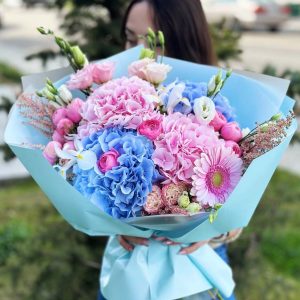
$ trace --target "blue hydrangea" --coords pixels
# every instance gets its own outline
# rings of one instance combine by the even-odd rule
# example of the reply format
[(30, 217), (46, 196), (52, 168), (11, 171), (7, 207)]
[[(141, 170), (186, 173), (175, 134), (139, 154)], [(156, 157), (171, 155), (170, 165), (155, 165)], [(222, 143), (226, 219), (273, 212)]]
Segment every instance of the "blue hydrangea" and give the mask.
[(152, 142), (144, 136), (138, 135), (136, 131), (117, 128), (110, 128), (99, 131), (84, 139), (83, 144), (85, 150), (91, 150), (96, 153), (98, 159), (106, 152), (113, 148), (119, 152), (118, 161), (119, 165), (106, 172), (105, 174), (93, 169), (86, 171), (81, 170), (76, 164), (73, 168), (73, 172), (75, 175), (73, 182), (74, 187), (81, 193), (104, 211), (116, 218), (127, 218), (140, 215), (142, 208), (146, 201), (147, 196), (152, 190), (152, 183), (158, 178), (158, 173), (151, 158), (154, 150)]
[[(183, 97), (188, 99), (193, 108), (195, 99), (199, 98), (203, 96), (207, 96), (208, 89), (207, 84), (207, 83), (202, 82), (198, 83), (192, 82), (185, 82), (185, 90), (184, 90), (182, 95)], [(220, 112), (224, 115), (228, 122), (233, 121), (235, 118), (234, 110), (231, 106), (228, 99), (225, 97), (220, 93), (218, 93), (213, 99), (214, 102), (216, 106), (216, 110)], [(184, 108), (184, 104), (180, 103), (174, 108), (174, 112), (176, 112), (185, 113)], [(163, 99), (164, 101), (164, 105), (167, 106), (168, 102), (168, 95)]]

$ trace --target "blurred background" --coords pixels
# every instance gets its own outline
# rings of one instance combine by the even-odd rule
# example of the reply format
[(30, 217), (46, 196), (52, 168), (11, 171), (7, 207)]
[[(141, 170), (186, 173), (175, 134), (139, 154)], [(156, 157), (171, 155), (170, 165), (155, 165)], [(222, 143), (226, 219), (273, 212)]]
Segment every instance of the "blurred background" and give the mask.
[[(41, 26), (52, 29), (58, 34), (81, 45), (91, 59), (101, 58), (123, 50), (119, 30), (127, 0), (0, 0), (0, 188), (0, 300), (50, 300), (96, 299), (101, 257), (105, 243), (104, 238), (90, 238), (72, 229), (58, 214), (28, 175), (26, 171), (3, 143), (3, 134), (8, 112), (17, 94), (21, 92), (20, 77), (24, 74), (29, 74), (66, 66), (67, 62), (59, 54), (52, 40), (38, 34), (35, 28)], [(239, 299), (248, 300), (265, 299), (269, 300), (288, 299), (298, 300), (300, 293), (300, 153), (299, 137), (295, 137), (273, 178), (251, 222), (239, 240), (230, 246), (230, 255), (237, 285), (236, 293)], [(288, 94), (299, 102), (296, 106), (296, 114), (300, 115), (300, 4), (300, 0), (203, 0), (203, 4), (221, 65), (237, 69), (244, 69), (290, 79), (291, 83)]]

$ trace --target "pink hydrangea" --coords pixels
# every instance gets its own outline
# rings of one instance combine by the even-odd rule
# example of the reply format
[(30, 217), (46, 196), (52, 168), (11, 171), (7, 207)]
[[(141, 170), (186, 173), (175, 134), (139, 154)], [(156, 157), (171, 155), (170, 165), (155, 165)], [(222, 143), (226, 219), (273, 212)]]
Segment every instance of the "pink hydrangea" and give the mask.
[(163, 132), (159, 139), (154, 142), (156, 147), (153, 156), (154, 163), (159, 167), (161, 173), (167, 178), (166, 183), (171, 182), (177, 183), (181, 181), (191, 184), (191, 178), (193, 174), (194, 163), (197, 158), (199, 158), (201, 153), (207, 149), (218, 145), (223, 142), (219, 140), (217, 134), (212, 127), (199, 123), (195, 118), (183, 115), (179, 113), (175, 113), (164, 118), (162, 124)]
[(154, 113), (154, 103), (145, 99), (144, 95), (156, 95), (156, 92), (153, 86), (147, 82), (134, 76), (130, 78), (124, 77), (110, 81), (95, 90), (82, 107), (82, 115), (84, 120), (81, 125), (85, 129), (79, 128), (79, 132), (87, 131), (91, 132), (90, 127), (99, 129), (107, 126), (120, 125), (127, 128), (136, 129), (144, 120), (152, 117), (158, 113)]

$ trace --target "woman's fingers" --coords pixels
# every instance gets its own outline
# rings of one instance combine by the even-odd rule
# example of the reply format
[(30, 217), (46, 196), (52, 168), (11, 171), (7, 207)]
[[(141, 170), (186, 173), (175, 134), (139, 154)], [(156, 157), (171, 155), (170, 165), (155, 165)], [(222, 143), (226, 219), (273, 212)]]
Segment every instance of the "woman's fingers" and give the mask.
[(128, 242), (132, 244), (139, 245), (148, 246), (148, 239), (144, 238), (137, 237), (127, 236), (123, 236), (124, 239)]
[(129, 251), (133, 251), (134, 247), (134, 245), (139, 245), (148, 246), (148, 240), (144, 238), (135, 237), (127, 236), (123, 236), (121, 234), (118, 238), (120, 244), (125, 250)]
[(195, 243), (194, 243), (187, 247), (182, 248), (179, 252), (179, 254), (184, 255), (190, 254), (194, 252), (204, 245), (208, 243), (208, 241), (203, 241)]
[(174, 242), (168, 239), (169, 238), (161, 237), (153, 236), (152, 238), (155, 240), (160, 242), (164, 244), (169, 246), (172, 245), (177, 245), (181, 243)]
[(129, 243), (127, 242), (123, 236), (118, 236), (118, 240), (121, 246), (126, 250), (130, 252), (133, 251), (133, 246)]

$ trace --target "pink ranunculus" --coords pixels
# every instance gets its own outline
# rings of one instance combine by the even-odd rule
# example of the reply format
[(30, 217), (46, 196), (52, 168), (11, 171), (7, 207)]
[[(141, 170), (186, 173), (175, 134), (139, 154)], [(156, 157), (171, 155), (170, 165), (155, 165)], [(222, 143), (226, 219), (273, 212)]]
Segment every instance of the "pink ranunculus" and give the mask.
[(67, 87), (72, 90), (75, 89), (79, 89), (83, 90), (89, 88), (93, 83), (93, 65), (90, 64), (78, 71), (74, 74), (72, 74), (70, 79), (67, 84)]
[(227, 121), (223, 114), (219, 112), (217, 112), (214, 118), (209, 124), (211, 126), (216, 130), (214, 131), (220, 131), (223, 126), (227, 123)]
[(129, 76), (136, 76), (144, 80), (146, 79), (144, 72), (142, 70), (149, 64), (155, 62), (155, 60), (153, 59), (147, 58), (143, 58), (145, 59), (141, 59), (130, 64), (129, 68), (128, 69)]
[(167, 78), (167, 74), (171, 71), (172, 68), (168, 65), (155, 62), (154, 62), (145, 66), (142, 70), (145, 80), (155, 85), (159, 85), (160, 84)]
[(238, 144), (236, 142), (232, 141), (225, 141), (225, 147), (231, 148), (235, 154), (236, 153), (239, 156), (237, 157), (241, 157), (242, 155), (242, 151)]
[(228, 141), (229, 140), (236, 142), (239, 142), (242, 138), (242, 132), (239, 126), (236, 122), (231, 122), (224, 125), (221, 130), (221, 135), (223, 139)]
[(59, 142), (60, 144), (64, 144), (65, 140), (64, 137), (65, 136), (61, 134), (56, 130), (55, 130), (52, 136), (53, 141)]
[(104, 173), (110, 170), (114, 167), (118, 166), (119, 164), (117, 160), (119, 156), (119, 154), (116, 150), (112, 148), (111, 150), (103, 154), (100, 158), (97, 163), (99, 170), (103, 173)]
[(65, 151), (70, 150), (76, 150), (75, 147), (74, 143), (73, 141), (70, 141), (66, 142), (63, 146), (63, 150), (67, 150)]
[(76, 98), (68, 105), (67, 110), (67, 118), (71, 120), (71, 121), (75, 123), (79, 123), (80, 122), (82, 118), (81, 114), (81, 110), (84, 103), (81, 99), (77, 98)]
[(61, 120), (67, 117), (67, 109), (65, 108), (60, 108), (56, 110), (52, 116), (52, 121), (55, 127), (56, 127), (60, 120)]
[(61, 143), (60, 143), (56, 141), (52, 141), (48, 143), (43, 152), (43, 155), (48, 161), (51, 165), (54, 165), (57, 160), (58, 157), (55, 150), (55, 146), (61, 149), (62, 146)]
[(56, 130), (59, 134), (64, 135), (68, 134), (73, 128), (74, 127), (74, 123), (69, 119), (65, 118), (63, 119), (62, 119), (58, 122)]
[(93, 82), (97, 84), (102, 84), (107, 82), (111, 80), (113, 76), (113, 74), (115, 70), (115, 63), (113, 62), (107, 61), (105, 62), (92, 64), (92, 74)]
[(157, 138), (158, 138), (162, 131), (162, 125), (160, 120), (147, 120), (143, 122), (138, 126), (138, 132), (142, 135), (146, 136), (148, 138), (153, 141)]

